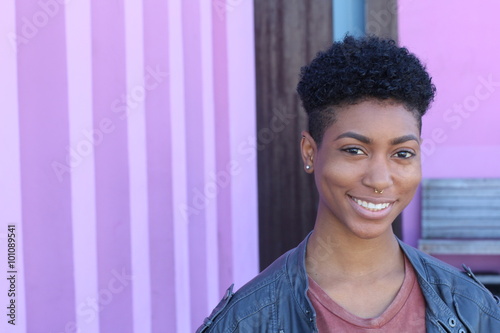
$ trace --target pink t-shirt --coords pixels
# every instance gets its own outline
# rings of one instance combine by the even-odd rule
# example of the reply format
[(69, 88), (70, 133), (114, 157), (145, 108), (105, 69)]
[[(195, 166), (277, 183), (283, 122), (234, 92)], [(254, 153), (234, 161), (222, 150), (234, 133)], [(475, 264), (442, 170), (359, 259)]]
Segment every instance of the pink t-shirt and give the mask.
[(395, 298), (386, 310), (379, 316), (375, 318), (362, 318), (352, 314), (347, 311), (331, 299), (312, 278), (309, 277), (309, 286), (308, 295), (316, 312), (317, 318), (317, 325), (320, 333), (335, 332), (349, 333), (353, 332), (388, 333), (392, 332), (397, 333), (407, 332), (416, 333), (426, 332), (425, 325), (425, 301), (416, 277), (416, 273), (406, 257), (405, 258), (405, 277), (402, 285)]

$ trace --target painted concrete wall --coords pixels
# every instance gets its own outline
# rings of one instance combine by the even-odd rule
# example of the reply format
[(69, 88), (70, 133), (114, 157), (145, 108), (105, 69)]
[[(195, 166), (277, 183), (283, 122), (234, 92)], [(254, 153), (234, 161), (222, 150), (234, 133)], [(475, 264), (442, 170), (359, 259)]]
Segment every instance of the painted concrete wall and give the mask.
[[(407, 47), (425, 63), (437, 88), (437, 97), (428, 114), (424, 117), (423, 138), (423, 178), (467, 178), (500, 177), (500, 44), (498, 40), (500, 3), (494, 0), (475, 2), (465, 1), (399, 0), (398, 12), (399, 16), (399, 34), (400, 44)], [(415, 247), (420, 234), (420, 199), (418, 196), (404, 213), (404, 239)], [(445, 258), (455, 264), (466, 261), (474, 269), (494, 268), (500, 271), (500, 257), (493, 256), (488, 258)]]
[[(253, 24), (253, 5), (252, 1), (156, 0), (25, 0), (0, 2), (0, 158), (0, 252), (7, 254), (8, 225), (15, 225), (16, 255), (13, 267), (9, 267), (6, 254), (0, 262), (0, 306), (3, 310), (0, 332), (193, 332), (219, 300), (226, 288), (234, 282), (238, 288), (258, 272), (256, 156), (251, 144), (255, 139), (255, 98)], [(16, 326), (7, 323), (6, 308), (13, 299), (16, 305)], [(3, 275), (14, 270), (16, 296), (7, 296), (11, 283)]]

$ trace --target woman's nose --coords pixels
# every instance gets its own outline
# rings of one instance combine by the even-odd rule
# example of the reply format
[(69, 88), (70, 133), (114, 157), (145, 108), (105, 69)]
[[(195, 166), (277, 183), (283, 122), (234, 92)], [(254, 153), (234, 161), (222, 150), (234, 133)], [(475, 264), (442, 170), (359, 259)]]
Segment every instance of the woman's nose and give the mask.
[(389, 187), (393, 184), (392, 175), (389, 164), (385, 159), (379, 158), (374, 158), (368, 165), (365, 174), (363, 178), (363, 184), (374, 189), (381, 191)]

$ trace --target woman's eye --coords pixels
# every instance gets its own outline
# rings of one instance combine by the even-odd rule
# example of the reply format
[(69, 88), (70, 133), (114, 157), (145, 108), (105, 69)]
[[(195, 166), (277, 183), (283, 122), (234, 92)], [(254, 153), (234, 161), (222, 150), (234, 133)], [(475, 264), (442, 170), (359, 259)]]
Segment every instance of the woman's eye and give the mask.
[(342, 150), (352, 155), (362, 155), (365, 153), (359, 148), (347, 148)]
[(415, 156), (415, 154), (411, 152), (407, 151), (400, 151), (395, 154), (396, 157), (404, 159), (408, 159), (414, 156)]

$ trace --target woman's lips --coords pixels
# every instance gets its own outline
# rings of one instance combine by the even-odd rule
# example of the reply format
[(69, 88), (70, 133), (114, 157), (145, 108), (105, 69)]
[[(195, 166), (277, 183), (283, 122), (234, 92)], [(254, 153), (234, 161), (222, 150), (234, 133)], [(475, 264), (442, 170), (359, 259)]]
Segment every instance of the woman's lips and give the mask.
[(378, 219), (386, 217), (391, 211), (393, 206), (394, 200), (382, 199), (377, 199), (371, 200), (367, 198), (358, 198), (348, 195), (350, 203), (357, 212), (364, 217), (370, 219)]

